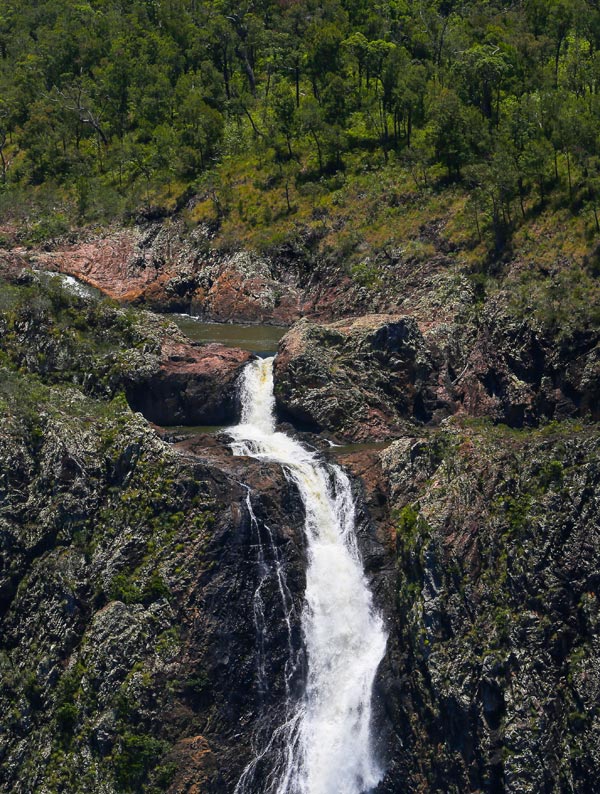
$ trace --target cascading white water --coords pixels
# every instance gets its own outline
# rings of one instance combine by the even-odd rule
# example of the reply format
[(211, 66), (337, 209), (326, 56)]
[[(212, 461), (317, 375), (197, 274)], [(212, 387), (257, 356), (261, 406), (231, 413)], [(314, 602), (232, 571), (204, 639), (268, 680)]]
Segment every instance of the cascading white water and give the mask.
[[(387, 640), (382, 620), (374, 608), (356, 545), (354, 504), (349, 480), (340, 467), (323, 463), (316, 453), (306, 449), (297, 441), (275, 429), (273, 382), (273, 358), (251, 361), (244, 371), (241, 395), (242, 419), (239, 425), (231, 429), (233, 453), (279, 463), (298, 489), (304, 505), (308, 563), (302, 625), (307, 657), (307, 681), (304, 695), (295, 703), (287, 702), (281, 723), (245, 770), (234, 794), (360, 794), (373, 788), (381, 780), (382, 772), (375, 757), (371, 733), (371, 700), (374, 677), (385, 650)], [(255, 770), (268, 756), (273, 756), (271, 773), (259, 790), (253, 787)]]

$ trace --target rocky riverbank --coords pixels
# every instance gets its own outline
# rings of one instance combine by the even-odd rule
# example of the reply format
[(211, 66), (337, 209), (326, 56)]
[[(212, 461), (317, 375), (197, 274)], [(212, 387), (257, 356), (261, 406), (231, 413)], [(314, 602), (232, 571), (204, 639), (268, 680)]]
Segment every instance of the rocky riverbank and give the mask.
[(580, 334), (559, 345), (531, 323), (517, 322), (490, 307), (475, 320), (473, 315), (449, 324), (426, 324), (409, 315), (369, 315), (324, 325), (304, 320), (296, 324), (282, 340), (276, 364), (276, 397), (282, 413), (318, 432), (325, 430), (341, 439), (355, 441), (379, 440), (405, 434), (408, 422), (435, 425), (454, 414), (484, 417), (516, 427), (536, 425), (541, 421), (579, 416), (598, 420), (600, 401), (600, 350), (597, 333)]
[[(590, 287), (588, 302), (581, 299), (581, 278), (575, 262), (557, 261), (553, 272), (539, 273), (539, 285), (523, 293), (523, 264), (516, 255), (504, 264), (501, 278), (487, 280), (484, 293), (472, 272), (449, 255), (443, 236), (422, 230), (434, 252), (426, 262), (413, 262), (406, 252), (384, 250), (370, 258), (370, 267), (377, 276), (369, 279), (346, 268), (341, 255), (323, 252), (305, 229), (266, 253), (213, 247), (211, 230), (202, 225), (190, 230), (176, 217), (98, 233), (83, 230), (77, 238), (56, 240), (44, 250), (13, 247), (0, 253), (4, 269), (18, 270), (28, 265), (72, 275), (121, 303), (166, 312), (183, 310), (208, 321), (266, 323), (295, 326), (281, 346), (276, 372), (278, 405), (281, 411), (308, 428), (327, 431), (344, 440), (391, 438), (401, 432), (407, 419), (436, 424), (454, 413), (485, 417), (517, 427), (578, 416), (600, 419), (600, 363), (597, 298)], [(166, 376), (164, 367), (156, 379), (161, 395)], [(175, 409), (182, 422), (191, 402)], [(568, 276), (575, 279), (573, 289), (559, 286)], [(231, 416), (231, 397), (226, 395), (224, 412)], [(209, 389), (203, 392), (202, 401), (210, 402)]]

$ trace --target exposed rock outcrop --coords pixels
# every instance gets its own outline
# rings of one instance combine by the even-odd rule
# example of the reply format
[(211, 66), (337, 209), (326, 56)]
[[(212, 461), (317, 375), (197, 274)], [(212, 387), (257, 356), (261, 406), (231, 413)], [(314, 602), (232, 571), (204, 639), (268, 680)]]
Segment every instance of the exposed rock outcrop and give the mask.
[(474, 416), (488, 416), (513, 426), (534, 425), (542, 418), (561, 419), (576, 416), (588, 416), (596, 420), (600, 417), (600, 337), (598, 328), (571, 330), (555, 329), (553, 333), (540, 327), (532, 320), (513, 316), (498, 302), (491, 301), (471, 328), (454, 327), (450, 338), (445, 342), (449, 350), (453, 345), (456, 352), (448, 354), (446, 366), (451, 385), (452, 396), (465, 412)]
[[(452, 316), (453, 305), (447, 294), (455, 278), (446, 272), (449, 263), (445, 255), (438, 251), (426, 262), (401, 248), (382, 251), (372, 258), (368, 257), (354, 273), (343, 255), (331, 250), (319, 251), (319, 235), (307, 228), (300, 227), (287, 240), (263, 253), (215, 247), (211, 229), (203, 225), (190, 230), (179, 218), (149, 221), (140, 219), (137, 226), (81, 233), (78, 239), (57, 240), (40, 250), (28, 250), (22, 247), (0, 252), (0, 259), (17, 258), (43, 269), (62, 272), (100, 290), (113, 299), (159, 311), (184, 311), (212, 321), (262, 323), (289, 325), (305, 315), (325, 322), (341, 317), (374, 313), (408, 313), (419, 302), (431, 305), (431, 294), (441, 291), (446, 295), (440, 314)], [(376, 274), (371, 281), (361, 276), (361, 268)]]
[(302, 294), (293, 278), (284, 279), (275, 264), (268, 258), (244, 252), (218, 252), (209, 250), (202, 228), (191, 234), (185, 234), (178, 224), (166, 226), (162, 222), (101, 235), (92, 235), (86, 240), (60, 245), (54, 250), (29, 254), (23, 249), (17, 253), (39, 268), (68, 274), (100, 290), (106, 295), (120, 302), (144, 306), (157, 311), (185, 311), (216, 322), (266, 322), (288, 325), (301, 315)]
[(401, 438), (380, 455), (397, 532), (397, 617), (382, 675), (387, 711), (396, 732), (390, 741), (390, 768), (381, 792), (452, 792), (483, 791), (534, 794), (564, 788), (583, 793), (594, 792), (600, 760), (600, 719), (597, 708), (600, 610), (597, 598), (600, 512), (597, 496), (600, 486), (600, 441), (596, 428), (568, 428), (527, 433), (458, 424), (431, 438)]
[(425, 420), (430, 418), (437, 405), (429, 384), (433, 365), (415, 319), (410, 317), (370, 315), (351, 321), (340, 321), (327, 325), (318, 325), (305, 320), (298, 323), (282, 339), (275, 365), (275, 390), (278, 406), (285, 415), (318, 431), (329, 430), (346, 439), (361, 440), (385, 438), (402, 432), (403, 422), (414, 417)]
[(168, 338), (161, 345), (160, 360), (157, 368), (140, 376), (135, 374), (126, 380), (125, 389), (128, 400), (133, 409), (141, 412), (150, 421), (163, 425), (212, 425), (234, 423), (239, 414), (237, 391), (237, 380), (244, 366), (252, 356), (249, 352), (216, 344), (198, 346)]
[[(244, 764), (250, 759), (256, 711), (260, 703), (262, 726), (267, 730), (284, 693), (284, 664), (290, 642), (286, 617), (292, 619), (294, 644), (299, 642), (299, 601), (305, 585), (300, 501), (279, 468), (221, 454), (216, 469), (210, 450), (180, 453), (160, 440), (144, 421), (118, 402), (98, 403), (67, 387), (44, 388), (36, 380), (2, 372), (0, 383), (0, 519), (2, 541), (0, 545), (0, 708), (5, 716), (0, 743), (0, 791), (19, 794), (53, 789), (59, 780), (63, 791), (80, 791), (82, 779), (90, 792), (185, 791), (195, 784), (205, 794), (231, 792)], [(287, 583), (297, 602), (292, 615), (284, 617), (276, 576), (263, 570), (276, 553), (286, 560)], [(267, 632), (257, 641), (255, 623), (255, 594), (260, 581)]]
[(479, 315), (467, 313), (452, 323), (418, 320), (412, 316), (367, 315), (361, 318), (321, 325), (303, 319), (282, 338), (275, 369), (277, 403), (282, 413), (316, 430), (326, 430), (345, 440), (374, 440), (394, 437), (404, 432), (407, 420), (435, 424), (453, 413), (489, 418), (517, 427), (536, 425), (543, 419), (561, 419), (576, 415), (598, 419), (600, 400), (600, 347), (597, 329), (562, 337), (550, 336), (526, 321), (515, 318), (493, 303)]
[(54, 382), (77, 383), (89, 394), (102, 397), (111, 397), (123, 390), (132, 407), (151, 421), (161, 424), (203, 425), (235, 422), (239, 414), (236, 392), (237, 378), (252, 353), (216, 344), (203, 345), (189, 341), (175, 325), (148, 312), (131, 312), (66, 291), (58, 284), (44, 284), (28, 271), (12, 275), (16, 286), (6, 286), (7, 302), (0, 310), (0, 348), (14, 365)]

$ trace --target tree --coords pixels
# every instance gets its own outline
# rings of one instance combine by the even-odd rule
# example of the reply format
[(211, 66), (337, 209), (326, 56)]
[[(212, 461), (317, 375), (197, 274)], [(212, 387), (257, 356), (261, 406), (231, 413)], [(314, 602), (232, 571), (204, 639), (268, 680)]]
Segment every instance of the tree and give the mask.
[(7, 104), (4, 100), (0, 99), (0, 155), (1, 177), (2, 184), (6, 184), (7, 179), (8, 161), (5, 151), (8, 143), (8, 138), (10, 130), (10, 110)]
[(499, 117), (500, 91), (503, 80), (509, 69), (506, 59), (498, 46), (484, 45), (477, 44), (466, 51), (453, 67), (452, 73), (457, 76), (460, 83), (460, 93), (465, 100), (479, 108), (484, 116), (489, 120), (498, 123)]
[(319, 173), (322, 174), (324, 169), (323, 150), (323, 145), (322, 140), (325, 133), (325, 122), (323, 117), (323, 113), (317, 101), (311, 97), (305, 99), (300, 108), (299, 117), (301, 126), (304, 131), (314, 141), (317, 153), (319, 168)]
[(179, 154), (183, 174), (190, 176), (196, 175), (198, 171), (207, 167), (210, 157), (214, 154), (223, 134), (224, 120), (222, 114), (205, 102), (200, 88), (188, 91), (181, 101), (175, 122), (176, 128), (180, 137), (182, 148)]
[(363, 77), (366, 71), (366, 67), (368, 55), (369, 42), (363, 33), (359, 31), (354, 31), (349, 37), (342, 42), (341, 46), (347, 60), (350, 63), (356, 83), (359, 107), (362, 100)]
[(431, 110), (431, 119), (428, 129), (437, 160), (447, 168), (449, 178), (460, 177), (462, 167), (471, 160), (474, 148), (474, 141), (478, 139), (477, 118), (467, 112), (467, 108), (456, 93), (449, 89), (443, 89), (433, 100)]
[(310, 77), (314, 96), (318, 101), (320, 97), (320, 86), (326, 82), (327, 75), (339, 73), (341, 64), (340, 59), (343, 36), (342, 32), (338, 26), (332, 23), (315, 22), (308, 28), (306, 36), (306, 70)]
[(399, 141), (400, 129), (403, 125), (403, 134), (407, 146), (411, 147), (413, 123), (422, 123), (424, 116), (424, 100), (427, 89), (427, 73), (425, 68), (422, 64), (412, 61), (407, 49), (396, 47), (389, 55), (386, 61), (382, 76), (385, 107), (393, 114), (394, 142), (397, 148)]
[(284, 135), (287, 145), (290, 158), (294, 157), (291, 143), (296, 127), (296, 107), (294, 95), (288, 83), (283, 80), (275, 86), (272, 95), (273, 110), (276, 129)]

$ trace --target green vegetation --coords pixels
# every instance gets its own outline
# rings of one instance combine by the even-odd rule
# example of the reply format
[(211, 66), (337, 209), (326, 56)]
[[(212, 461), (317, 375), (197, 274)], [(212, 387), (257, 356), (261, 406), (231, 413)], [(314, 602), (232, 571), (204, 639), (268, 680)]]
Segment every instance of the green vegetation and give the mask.
[[(133, 370), (138, 352), (143, 346), (145, 353), (158, 349), (160, 342), (134, 311), (121, 309), (108, 300), (90, 301), (68, 292), (56, 279), (38, 281), (32, 277), (31, 283), (16, 286), (7, 282), (0, 277), (0, 365), (14, 371), (34, 375), (47, 384), (77, 384), (86, 394), (115, 400), (114, 409), (128, 407), (121, 393), (126, 373)], [(35, 441), (40, 420), (35, 395), (31, 395), (30, 410), (31, 442)], [(0, 385), (0, 400), (19, 386), (11, 386), (11, 378), (7, 377)]]
[[(588, 577), (594, 565), (594, 554), (583, 552), (590, 520), (572, 521), (572, 498), (585, 500), (581, 515), (592, 515), (594, 484), (598, 477), (598, 439), (597, 426), (554, 422), (536, 430), (518, 431), (491, 422), (455, 417), (450, 426), (402, 451), (404, 462), (389, 472), (403, 498), (411, 500), (396, 512), (398, 576), (397, 589), (401, 645), (420, 714), (414, 734), (421, 743), (419, 756), (425, 770), (433, 770), (425, 790), (443, 789), (434, 777), (441, 757), (446, 759), (442, 782), (456, 757), (461, 765), (463, 738), (470, 733), (473, 710), (478, 709), (496, 732), (505, 774), (524, 768), (523, 748), (547, 743), (549, 723), (560, 737), (558, 754), (560, 769), (570, 770), (573, 759), (588, 765), (588, 747), (593, 733), (594, 701), (587, 696), (595, 662), (593, 642), (597, 634), (597, 597), (589, 590)], [(443, 718), (445, 733), (438, 744), (438, 726)], [(451, 725), (456, 719), (458, 743), (453, 740)], [(553, 708), (558, 693), (561, 705), (559, 713)], [(427, 533), (418, 529), (427, 521)], [(450, 436), (444, 445), (438, 437)]]
[(407, 536), (411, 539), (417, 529), (418, 523), (418, 510), (411, 505), (407, 505), (399, 511), (396, 527), (397, 534), (403, 537)]
[(148, 772), (157, 765), (157, 759), (161, 757), (165, 749), (165, 743), (149, 735), (141, 735), (126, 733), (121, 736), (118, 748), (113, 757), (113, 766), (115, 779), (120, 791), (137, 791), (146, 780)]
[[(597, 91), (600, 36), (600, 9), (585, 0), (502, 0), (366, 3), (359, 0), (308, 0), (302, 3), (233, 4), (227, 0), (169, 0), (165, 2), (97, 0), (76, 4), (60, 0), (18, 3), (6, 0), (0, 16), (0, 216), (26, 228), (26, 241), (33, 244), (64, 234), (72, 221), (103, 221), (147, 207), (162, 213), (183, 208), (190, 223), (206, 221), (219, 226), (224, 245), (237, 236), (253, 244), (274, 244), (288, 236), (296, 222), (315, 222), (344, 210), (349, 223), (370, 224), (374, 243), (395, 216), (441, 204), (456, 219), (456, 238), (499, 251), (546, 206), (584, 220), (574, 224), (578, 237), (599, 233), (600, 153), (597, 132), (600, 110)], [(357, 270), (357, 278), (369, 287), (376, 274)], [(587, 265), (596, 272), (598, 257), (593, 253)]]
[[(172, 590), (189, 576), (181, 572), (191, 536), (197, 551), (195, 571), (203, 564), (202, 551), (210, 542), (215, 506), (203, 482), (193, 471), (182, 471), (179, 458), (157, 440), (143, 420), (132, 413), (121, 391), (114, 393), (104, 379), (90, 385), (88, 370), (110, 371), (115, 385), (126, 362), (123, 352), (138, 345), (143, 326), (134, 321), (134, 314), (118, 309), (109, 302), (91, 303), (63, 291), (56, 283), (30, 282), (13, 285), (0, 281), (0, 415), (7, 463), (1, 484), (12, 493), (25, 493), (41, 478), (53, 496), (29, 503), (26, 522), (8, 521), (6, 532), (13, 551), (6, 581), (13, 577), (16, 588), (15, 601), (28, 597), (51, 601), (57, 587), (62, 597), (54, 602), (60, 616), (65, 608), (67, 625), (73, 609), (88, 617), (110, 601), (140, 622), (143, 641), (137, 646), (134, 637), (114, 689), (102, 696), (97, 683), (108, 648), (99, 649), (85, 635), (84, 619), (79, 621), (77, 643), (57, 652), (51, 681), (46, 676), (48, 653), (54, 653), (55, 641), (31, 632), (30, 642), (0, 652), (0, 667), (7, 728), (15, 733), (35, 728), (36, 741), (45, 741), (51, 755), (44, 757), (44, 782), (49, 792), (81, 790), (102, 780), (123, 792), (157, 792), (167, 790), (177, 769), (166, 756), (172, 740), (163, 729), (163, 716), (184, 693), (167, 688), (157, 674), (181, 652), (180, 631), (168, 606), (159, 620), (150, 606), (164, 598), (176, 605)], [(38, 514), (48, 506), (56, 515), (43, 541), (51, 548), (41, 564), (48, 568), (33, 575), (23, 564), (23, 548), (30, 526), (46, 526)], [(75, 508), (53, 457), (58, 448), (60, 461), (76, 461), (77, 497)], [(98, 560), (112, 556), (127, 532), (134, 541), (127, 553), (116, 557), (108, 579), (93, 572)], [(34, 749), (18, 772), (27, 782), (39, 779)], [(94, 724), (102, 708), (110, 715), (102, 742), (96, 742)], [(190, 683), (190, 692), (199, 693), (206, 684), (199, 678)], [(77, 576), (86, 576), (86, 589), (79, 588)], [(41, 594), (47, 573), (47, 596)]]
[(137, 603), (148, 604), (163, 597), (168, 597), (172, 594), (164, 581), (157, 572), (153, 572), (142, 587), (138, 586), (127, 573), (123, 572), (116, 575), (113, 579), (109, 588), (109, 596), (111, 600), (120, 600), (127, 604), (133, 604)]

